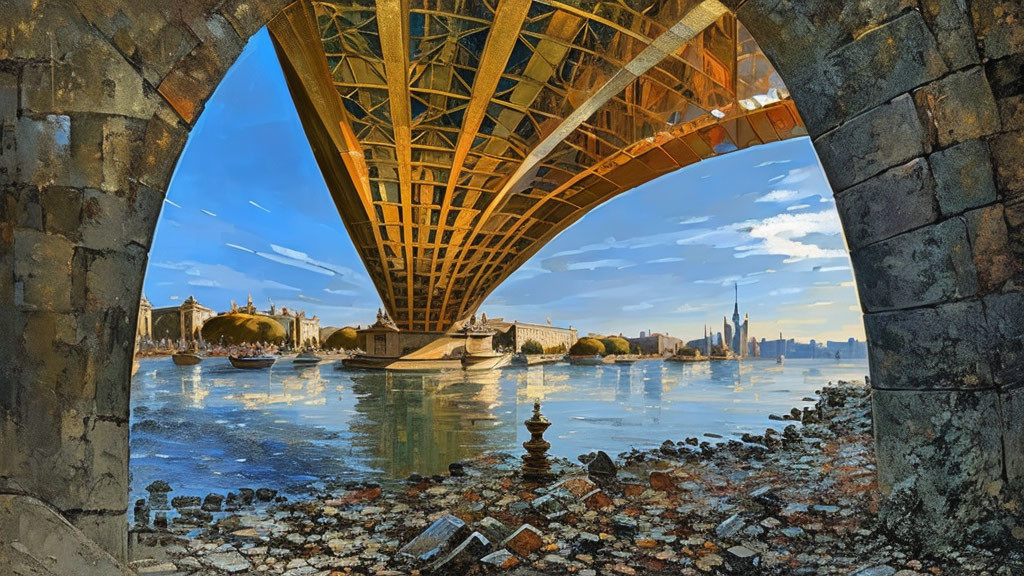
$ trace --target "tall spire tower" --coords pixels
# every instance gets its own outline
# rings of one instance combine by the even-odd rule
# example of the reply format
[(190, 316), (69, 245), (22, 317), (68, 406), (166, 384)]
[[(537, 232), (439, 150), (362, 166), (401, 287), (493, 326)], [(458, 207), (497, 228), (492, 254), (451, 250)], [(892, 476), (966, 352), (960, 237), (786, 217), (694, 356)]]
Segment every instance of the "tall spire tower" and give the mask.
[(738, 283), (734, 283), (735, 297), (734, 312), (732, 317), (733, 325), (733, 334), (731, 347), (734, 352), (741, 357), (745, 355), (745, 346), (743, 328), (738, 308)]

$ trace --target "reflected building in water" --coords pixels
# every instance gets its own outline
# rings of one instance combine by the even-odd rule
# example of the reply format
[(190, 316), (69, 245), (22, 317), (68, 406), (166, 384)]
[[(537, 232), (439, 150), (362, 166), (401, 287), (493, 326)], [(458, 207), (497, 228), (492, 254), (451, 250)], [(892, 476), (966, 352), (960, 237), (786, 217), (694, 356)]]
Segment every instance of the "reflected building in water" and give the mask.
[(499, 384), (500, 372), (417, 375), (386, 372), (364, 374), (352, 377), (353, 389), (357, 399), (355, 407), (359, 417), (352, 422), (353, 442), (368, 453), (372, 466), (392, 477), (405, 477), (413, 473), (429, 474), (443, 472), (450, 463), (472, 458), (487, 450), (504, 447), (515, 441), (517, 410), (502, 413), (502, 406), (516, 407), (515, 396), (503, 396)]

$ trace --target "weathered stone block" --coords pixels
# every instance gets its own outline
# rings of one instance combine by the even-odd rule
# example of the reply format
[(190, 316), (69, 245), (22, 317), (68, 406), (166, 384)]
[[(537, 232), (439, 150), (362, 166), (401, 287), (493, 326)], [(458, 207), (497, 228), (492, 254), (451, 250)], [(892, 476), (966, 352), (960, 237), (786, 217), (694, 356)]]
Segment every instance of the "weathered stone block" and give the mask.
[(1024, 164), (1021, 160), (1021, 152), (1024, 148), (1024, 130), (1009, 132), (997, 136), (990, 141), (990, 146), (996, 177), (996, 182), (999, 190), (1005, 198), (1015, 198), (1024, 196)]
[(841, 217), (849, 249), (854, 250), (935, 221), (939, 214), (934, 192), (934, 182), (927, 162), (921, 157), (904, 165), (893, 168), (850, 188), (836, 196), (836, 206)]
[(133, 173), (138, 181), (156, 190), (165, 191), (168, 185), (179, 156), (187, 140), (188, 130), (179, 125), (169, 123), (158, 115), (154, 115), (147, 124), (143, 149)]
[(291, 2), (287, 0), (229, 0), (220, 7), (221, 14), (228, 20), (239, 37), (243, 39), (248, 39), (255, 34), (285, 7)]
[(50, 187), (43, 189), (40, 193), (40, 199), (44, 229), (49, 233), (61, 234), (73, 241), (79, 240), (80, 236), (79, 228), (81, 224), (82, 212), (82, 193), (79, 189), (64, 187)]
[(985, 136), (998, 131), (1000, 126), (999, 115), (991, 89), (982, 67), (978, 66), (967, 70), (950, 75), (914, 92), (914, 99), (923, 116), (922, 120), (930, 134), (930, 138), (942, 148), (960, 142)]
[(145, 136), (146, 121), (121, 117), (112, 117), (105, 120), (103, 125), (102, 158), (103, 179), (101, 189), (108, 192), (121, 191), (127, 190), (131, 185), (130, 178), (132, 170), (141, 151)]
[(83, 244), (95, 249), (106, 250), (121, 250), (133, 244), (148, 248), (161, 207), (163, 194), (144, 186), (134, 184), (120, 194), (106, 193), (90, 189), (84, 191), (82, 232)]
[(68, 49), (67, 53), (52, 59), (27, 63), (23, 70), (21, 82), (22, 93), (21, 106), (24, 112), (51, 114), (94, 113), (141, 117), (151, 115), (155, 106), (145, 92), (142, 78), (107, 41), (95, 34), (82, 35), (81, 42)]
[(999, 291), (1007, 284), (1015, 280), (1024, 280), (1024, 259), (1010, 250), (1009, 239), (1003, 206), (997, 204), (965, 213), (965, 217), (971, 242), (974, 264), (978, 274), (979, 291), (984, 294)]
[[(1010, 293), (989, 295), (984, 298), (985, 309), (991, 346), (990, 352), (993, 356), (992, 365), (996, 383), (1005, 388), (1024, 386), (1024, 292), (1008, 292)], [(1015, 444), (1020, 449), (1024, 444)]]
[(1024, 5), (1017, 0), (973, 0), (969, 3), (974, 23), (975, 33), (981, 47), (983, 56), (988, 59), (997, 59), (1011, 54), (1024, 52), (1024, 27), (1020, 26), (1024, 18)]
[(200, 28), (194, 29), (203, 40), (189, 55), (181, 59), (159, 84), (158, 91), (177, 112), (186, 123), (191, 124), (197, 118), (206, 99), (210, 96), (224, 74), (241, 51), (243, 44), (227, 20), (217, 13), (203, 21), (204, 25)]
[(128, 532), (128, 525), (126, 521), (124, 511), (119, 514), (115, 511), (94, 512), (88, 511), (68, 513), (68, 520), (114, 558), (127, 558)]
[(1000, 400), (1001, 429), (1005, 451), (1005, 465), (1007, 480), (1007, 489), (1005, 493), (1014, 499), (1017, 507), (1024, 505), (1024, 450), (1020, 449), (1024, 446), (1024, 386), (1001, 391), (999, 396)]
[(919, 11), (909, 11), (892, 20), (870, 30), (825, 57), (822, 72), (817, 82), (809, 82), (804, 89), (814, 96), (801, 101), (801, 115), (809, 127), (831, 128), (869, 108), (879, 105), (943, 75), (948, 70)]
[(61, 236), (46, 234), (35, 230), (17, 229), (14, 233), (15, 243), (15, 305), (22, 308), (45, 310), (53, 312), (66, 312), (71, 310), (71, 304), (69, 280), (71, 276), (71, 264), (74, 248), (72, 243)]
[(899, 235), (853, 252), (851, 256), (856, 274), (861, 302), (867, 312), (910, 308), (965, 298), (976, 294), (978, 290), (976, 273), (964, 221), (955, 218)]
[(970, 64), (979, 62), (972, 25), (969, 13), (964, 4), (961, 0), (922, 0), (921, 4), (922, 12), (937, 41), (941, 53), (949, 69), (954, 70), (962, 68)]
[(20, 117), (15, 135), (17, 143), (17, 153), (18, 181), (38, 186), (59, 185), (68, 183), (67, 173), (71, 162), (71, 120), (69, 116), (51, 115), (42, 120), (26, 117)]
[(999, 112), (1003, 130), (1024, 130), (1024, 53), (1013, 55), (986, 63), (986, 71)]
[(6, 72), (0, 72), (0, 123), (7, 121), (15, 121), (18, 107), (18, 79), (16, 73)]
[(986, 333), (985, 314), (979, 301), (968, 301), (927, 308), (864, 315), (865, 329), (869, 343), (869, 355), (874, 385), (881, 388), (908, 389), (956, 389), (989, 387), (993, 385), (989, 361), (978, 335)]
[[(122, 565), (92, 539), (56, 513), (51, 508), (35, 498), (5, 494), (0, 496), (0, 556), (11, 563), (7, 566), (16, 574), (74, 574), (82, 576), (129, 576), (134, 573)], [(123, 548), (127, 543), (127, 525), (122, 515), (120, 519), (111, 517), (110, 521), (119, 520), (123, 526)], [(20, 546), (12, 546), (16, 541)]]
[(872, 396), (878, 466), (878, 482), (884, 497), (880, 516), (883, 524), (895, 537), (910, 541), (920, 538), (925, 546), (933, 546), (948, 540), (934, 536), (944, 534), (975, 539), (985, 532), (986, 521), (992, 519), (993, 500), (1001, 485), (1002, 465), (1002, 446), (1000, 430), (992, 424), (999, 421), (998, 396), (996, 390), (958, 391), (907, 391), (874, 389)]
[(839, 127), (819, 137), (815, 142), (816, 149), (834, 190), (843, 190), (891, 167), (896, 166), (923, 155), (926, 151), (924, 131), (914, 108), (913, 101), (909, 95), (904, 95), (855, 117)]
[(960, 213), (966, 210), (995, 202), (997, 197), (988, 146), (983, 140), (971, 140), (929, 155), (928, 159), (936, 184), (936, 197), (943, 216), (948, 216)]

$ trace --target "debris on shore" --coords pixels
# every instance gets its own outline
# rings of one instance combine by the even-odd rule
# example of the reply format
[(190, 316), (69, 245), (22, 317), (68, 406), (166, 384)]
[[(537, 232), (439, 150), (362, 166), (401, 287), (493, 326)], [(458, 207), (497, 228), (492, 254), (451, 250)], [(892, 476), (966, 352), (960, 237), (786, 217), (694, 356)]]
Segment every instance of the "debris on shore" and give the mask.
[(152, 503), (140, 499), (134, 507), (133, 556), (133, 568), (141, 575), (279, 574), (289, 576), (476, 574), (609, 576), (735, 574), (855, 574), (859, 576), (893, 576), (1024, 573), (1024, 550), (989, 551), (965, 547), (941, 559), (927, 558), (887, 536), (876, 523), (878, 500), (874, 462), (869, 388), (861, 383), (841, 383), (823, 388), (815, 407), (787, 415), (785, 428), (713, 444), (696, 438), (667, 440), (657, 449), (621, 454), (616, 461), (603, 452), (580, 456), (580, 464), (553, 459), (553, 480), (542, 484), (522, 478), (519, 456), (495, 453), (452, 465), (450, 475), (426, 478), (415, 475), (395, 486), (350, 485), (343, 491), (292, 502), (267, 489), (240, 489), (236, 494), (171, 498), (178, 515), (167, 522), (167, 482), (150, 488)]

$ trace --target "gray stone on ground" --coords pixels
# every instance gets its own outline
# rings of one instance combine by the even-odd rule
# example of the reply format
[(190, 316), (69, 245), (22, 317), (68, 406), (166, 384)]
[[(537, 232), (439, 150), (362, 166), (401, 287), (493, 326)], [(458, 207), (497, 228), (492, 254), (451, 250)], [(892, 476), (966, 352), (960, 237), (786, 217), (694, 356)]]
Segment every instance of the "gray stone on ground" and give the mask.
[(502, 567), (507, 562), (515, 556), (506, 549), (502, 548), (481, 558), (480, 562), (491, 566)]
[(424, 561), (428, 560), (439, 554), (453, 543), (469, 531), (464, 521), (452, 515), (445, 515), (437, 520), (423, 532), (400, 549), (398, 553)]
[(738, 513), (731, 516), (716, 527), (715, 530), (716, 535), (721, 538), (730, 538), (735, 535), (744, 527), (745, 523)]
[(479, 560), (491, 551), (491, 543), (483, 534), (474, 531), (462, 542), (448, 553), (433, 564), (430, 570), (431, 574), (439, 574), (462, 575), (469, 571)]
[(232, 550), (224, 552), (217, 552), (210, 554), (204, 558), (205, 562), (214, 568), (230, 573), (236, 573), (250, 568), (250, 562), (237, 551)]
[(588, 473), (592, 476), (600, 478), (611, 478), (616, 476), (617, 469), (611, 458), (603, 451), (598, 451), (593, 459), (587, 464)]

